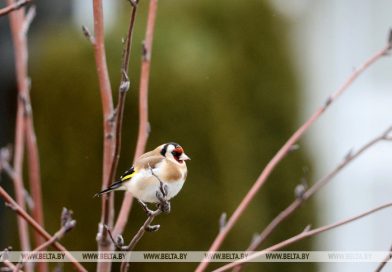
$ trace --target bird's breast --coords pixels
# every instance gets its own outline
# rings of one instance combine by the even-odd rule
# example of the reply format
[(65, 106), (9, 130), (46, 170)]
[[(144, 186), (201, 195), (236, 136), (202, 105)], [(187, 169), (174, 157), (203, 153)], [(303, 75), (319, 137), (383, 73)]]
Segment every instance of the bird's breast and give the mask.
[(162, 180), (163, 181), (167, 183), (176, 183), (174, 182), (184, 181), (184, 180), (186, 176), (186, 172), (187, 170), (185, 165), (183, 166), (177, 165), (171, 162), (165, 162), (167, 163), (163, 163), (157, 174)]

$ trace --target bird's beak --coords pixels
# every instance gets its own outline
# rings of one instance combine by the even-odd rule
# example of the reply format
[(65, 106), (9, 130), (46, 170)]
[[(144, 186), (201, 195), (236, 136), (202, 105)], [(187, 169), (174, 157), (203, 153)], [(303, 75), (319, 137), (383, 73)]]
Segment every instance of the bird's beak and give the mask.
[(189, 157), (184, 153), (183, 152), (179, 158), (179, 159), (183, 161), (190, 160), (191, 160), (190, 157)]

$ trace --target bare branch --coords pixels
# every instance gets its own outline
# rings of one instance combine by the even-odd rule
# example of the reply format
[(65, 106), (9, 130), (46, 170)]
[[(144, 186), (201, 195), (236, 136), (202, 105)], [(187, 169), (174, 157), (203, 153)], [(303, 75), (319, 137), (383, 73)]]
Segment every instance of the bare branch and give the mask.
[(322, 233), (335, 228), (339, 227), (357, 220), (367, 216), (380, 210), (388, 208), (392, 206), (392, 202), (387, 203), (377, 207), (364, 212), (357, 215), (340, 221), (332, 224), (317, 228), (312, 230), (304, 231), (299, 234), (281, 242), (265, 249), (252, 254), (248, 256), (246, 260), (242, 260), (230, 263), (219, 268), (213, 271), (218, 272), (226, 271), (239, 265), (264, 255), (269, 252), (275, 251), (297, 242), (304, 239), (308, 237), (315, 236)]
[[(295, 200), (285, 209), (276, 216), (267, 226), (261, 233), (259, 239), (248, 247), (246, 251), (255, 251), (269, 236), (278, 226), (290, 216), (298, 209), (302, 206), (303, 202), (307, 200), (314, 194), (329, 182), (348, 165), (360, 156), (366, 151), (378, 143), (387, 140), (388, 135), (392, 129), (388, 127), (388, 129), (361, 147), (358, 151), (354, 152), (350, 150), (349, 154), (344, 157), (343, 161), (338, 164), (332, 171), (325, 176), (314, 183), (310, 188), (306, 190), (302, 190), (301, 197), (297, 196)], [(238, 272), (242, 268), (238, 265), (234, 271)], [(297, 192), (298, 185), (296, 189)]]
[(34, 19), (36, 15), (36, 10), (35, 6), (33, 6), (29, 8), (25, 16), (24, 21), (22, 27), (22, 34), (26, 36), (30, 28), (31, 24)]
[[(132, 7), (129, 24), (127, 35), (124, 44), (122, 56), (121, 77), (119, 87), (119, 96), (118, 101), (115, 112), (116, 116), (114, 126), (115, 124), (115, 143), (113, 157), (110, 170), (109, 179), (108, 183), (112, 182), (115, 178), (116, 173), (119, 159), (120, 155), (121, 145), (121, 135), (123, 123), (123, 119), (125, 104), (126, 94), (129, 89), (130, 85), (129, 76), (128, 78), (130, 56), (135, 22), (137, 9), (137, 1), (131, 1), (131, 5)], [(116, 230), (115, 233), (120, 234), (116, 232)]]
[(27, 255), (24, 259), (19, 262), (14, 271), (14, 272), (18, 272), (23, 265), (26, 260), (29, 259), (29, 256), (32, 256), (38, 252), (44, 250), (48, 247), (50, 246), (57, 241), (58, 241), (63, 238), (64, 235), (71, 230), (76, 226), (76, 222), (72, 217), (72, 211), (69, 210), (65, 208), (64, 207), (61, 216), (61, 227), (52, 237), (29, 253)]
[[(41, 225), (40, 225), (29, 215), (28, 215), (26, 211), (20, 207), (4, 189), (0, 185), (0, 196), (5, 202), (10, 204), (14, 209), (17, 214), (19, 215), (18, 217), (28, 222), (36, 231), (38, 233), (46, 240), (52, 240), (53, 238), (50, 234), (43, 229)], [(62, 251), (72, 263), (77, 271), (86, 272), (87, 270), (69, 253), (67, 249), (58, 242), (57, 241), (53, 241), (52, 243), (53, 247), (60, 251)]]
[(391, 248), (388, 250), (390, 251), (388, 255), (385, 258), (378, 266), (375, 270), (374, 272), (381, 272), (382, 270), (385, 266), (392, 258), (392, 245)]
[(11, 12), (19, 9), (25, 6), (31, 2), (31, 0), (20, 0), (14, 3), (10, 4), (4, 8), (0, 9), (0, 16), (6, 15), (7, 14)]
[[(18, 103), (14, 163), (14, 180), (17, 202), (24, 210), (25, 206), (25, 200), (21, 201), (25, 196), (25, 190), (23, 186), (22, 175), (24, 145), (23, 136), (27, 147), (29, 181), (34, 207), (32, 210), (32, 217), (42, 226), (44, 226), (42, 203), (39, 154), (37, 145), (32, 116), (32, 108), (30, 102), (30, 80), (28, 76), (28, 67), (27, 62), (28, 58), (27, 39), (27, 32), (35, 16), (35, 8), (33, 5), (26, 13), (23, 9), (10, 15), (10, 22), (15, 54), (16, 72), (18, 91)], [(28, 243), (28, 234), (24, 234), (20, 237), (23, 244), (22, 249), (30, 249)], [(38, 233), (34, 232), (35, 242), (36, 247), (45, 241)], [(40, 271), (49, 271), (46, 263), (39, 263)], [(24, 222), (20, 224), (20, 232), (26, 232), (27, 227)], [(26, 267), (26, 271), (30, 271), (30, 267)]]
[[(108, 187), (110, 183), (109, 180), (110, 170), (114, 148), (114, 141), (113, 137), (114, 129), (113, 123), (111, 119), (114, 113), (113, 99), (106, 58), (104, 38), (104, 25), (102, 0), (93, 0), (94, 29), (95, 41), (93, 44), (94, 48), (94, 53), (99, 84), (103, 113), (103, 152), (102, 187), (104, 189)], [(111, 195), (102, 197), (101, 200), (101, 217), (97, 235), (98, 249), (100, 251), (112, 250), (112, 245), (107, 233), (102, 226), (105, 225), (112, 225), (114, 209), (114, 197), (112, 193)], [(98, 263), (97, 270), (100, 271), (109, 271), (111, 263)]]
[[(0, 254), (2, 256), (1, 261), (7, 267), (4, 267), (0, 268), (0, 271), (15, 271), (15, 270), (17, 266), (10, 261), (9, 260), (9, 256), (8, 254), (11, 249), (12, 251), (12, 248), (10, 247), (6, 248)], [(21, 272), (24, 272), (20, 270), (18, 270)]]
[(3, 171), (7, 173), (8, 176), (12, 179), (16, 178), (15, 177), (15, 175), (14, 171), (9, 163), (9, 162), (11, 159), (11, 153), (12, 153), (10, 149), (12, 149), (9, 147), (4, 147), (0, 149), (0, 173)]
[[(134, 159), (135, 160), (144, 153), (150, 129), (148, 118), (148, 93), (150, 73), (151, 59), (142, 58), (142, 62), (140, 82), (139, 93), (139, 128), (138, 137)], [(158, 0), (150, 0), (148, 14), (145, 41), (143, 48), (151, 55), (157, 10)], [(113, 231), (117, 235), (123, 233), (126, 223), (127, 223), (130, 210), (132, 203), (132, 196), (130, 193), (126, 193)]]
[[(16, 118), (15, 133), (12, 176), (15, 193), (16, 201), (24, 210), (26, 206), (24, 195), (25, 188), (24, 188), (22, 175), (24, 152), (25, 124), (24, 105), (22, 97), (24, 97), (28, 87), (26, 79), (27, 77), (27, 47), (25, 35), (21, 35), (21, 31), (23, 22), (24, 12), (22, 9), (9, 14), (10, 24), (14, 48), (15, 64), (18, 93)], [(26, 251), (30, 250), (30, 240), (27, 225), (25, 221), (18, 217), (17, 219), (18, 227), (18, 235), (20, 240), (21, 250)], [(9, 0), (7, 2), (9, 6), (14, 3), (13, 1)], [(27, 272), (32, 270), (28, 267), (27, 267)]]
[[(121, 136), (123, 116), (126, 94), (130, 85), (128, 75), (131, 46), (137, 7), (136, 2), (132, 4), (132, 8), (127, 36), (123, 49), (121, 71), (121, 78), (119, 86), (119, 96), (117, 105), (115, 109), (113, 109), (113, 105), (111, 100), (111, 110), (110, 115), (105, 114), (105, 120), (110, 126), (110, 131), (105, 128), (105, 135), (111, 135), (114, 137), (109, 137), (111, 144), (110, 149), (110, 154), (105, 152), (104, 155), (104, 171), (102, 187), (107, 188), (110, 183), (115, 179), (121, 147)], [(102, 198), (102, 212), (100, 226), (97, 237), (99, 246), (98, 250), (108, 250), (113, 247), (108, 238), (106, 229), (101, 226), (111, 226), (113, 221), (113, 205), (114, 197), (112, 194)], [(103, 44), (103, 40), (98, 39), (103, 35), (103, 26), (97, 23), (102, 22), (102, 4), (99, 0), (94, 2), (94, 17), (97, 39), (92, 39), (91, 36), (86, 28), (83, 29), (86, 37), (87, 36), (97, 49), (99, 43)], [(98, 271), (109, 271), (111, 263), (98, 263)]]
[[(163, 207), (165, 207), (164, 203), (161, 202), (161, 206), (156, 210), (150, 213), (146, 220), (132, 239), (128, 246), (125, 246), (121, 247), (122, 250), (127, 251), (132, 251), (143, 236), (147, 230), (149, 232), (154, 232), (158, 230), (160, 227), (160, 225), (151, 225), (152, 221), (154, 220), (156, 216), (160, 215), (164, 211)], [(125, 261), (125, 262), (122, 263), (121, 268), (121, 272), (125, 272), (128, 271), (129, 267), (129, 263)]]
[[(340, 95), (344, 93), (359, 76), (373, 64), (385, 55), (391, 48), (389, 43), (382, 48), (382, 49), (378, 51), (363, 63), (359, 68), (354, 71), (342, 85), (340, 88), (330, 95), (326, 103), (319, 108), (289, 139), (279, 150), (269, 162), (253, 185), (229, 219), (225, 228), (223, 231), (219, 232), (209, 249), (209, 251), (214, 251), (218, 250), (228, 234), (255, 196), (259, 190), (264, 184), (272, 172), (275, 168), (290, 150), (291, 148), (309, 128), (336, 100)], [(203, 271), (208, 267), (209, 261), (206, 257), (195, 270), (199, 272)]]
[[(155, 218), (157, 216), (162, 213), (162, 209), (157, 209), (148, 216), (146, 220), (143, 224), (139, 229), (135, 236), (132, 239), (128, 246), (122, 247), (121, 249), (125, 251), (132, 251), (143, 236), (147, 230), (148, 231), (151, 232), (156, 231), (159, 229), (160, 225), (150, 226), (152, 225), (150, 225)], [(128, 271), (129, 267), (129, 263), (125, 261), (121, 265), (121, 269), (119, 271), (124, 272)]]

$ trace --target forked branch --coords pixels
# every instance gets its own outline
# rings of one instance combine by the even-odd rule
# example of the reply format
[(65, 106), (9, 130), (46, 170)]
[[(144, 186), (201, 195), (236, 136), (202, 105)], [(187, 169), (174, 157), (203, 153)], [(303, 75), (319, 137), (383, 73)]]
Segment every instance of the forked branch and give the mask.
[(377, 207), (364, 212), (357, 215), (340, 221), (333, 224), (328, 225), (311, 230), (307, 228), (299, 234), (281, 242), (265, 249), (252, 254), (247, 257), (246, 260), (242, 260), (230, 263), (219, 268), (213, 271), (216, 272), (221, 272), (226, 271), (239, 265), (253, 260), (270, 252), (278, 250), (304, 239), (308, 237), (315, 236), (322, 233), (327, 231), (344, 225), (360, 219), (371, 214), (384, 209), (388, 208), (392, 206), (392, 202), (387, 203)]
[[(0, 197), (5, 201), (7, 205), (11, 207), (13, 211), (15, 211), (19, 216), (21, 218), (31, 225), (36, 231), (38, 233), (46, 240), (53, 240), (53, 237), (36, 222), (25, 210), (20, 207), (4, 189), (0, 185)], [(77, 271), (84, 272), (88, 272), (69, 252), (66, 248), (57, 241), (52, 242), (53, 247), (60, 251), (64, 252), (64, 253), (73, 265)]]
[[(218, 250), (228, 234), (247, 208), (259, 190), (264, 184), (272, 172), (275, 168), (301, 137), (310, 127), (337, 99), (340, 96), (346, 91), (357, 78), (373, 64), (384, 56), (388, 54), (392, 48), (391, 32), (390, 31), (387, 44), (382, 49), (378, 51), (369, 58), (349, 76), (347, 80), (337, 90), (331, 94), (324, 104), (297, 130), (279, 150), (269, 162), (251, 188), (243, 199), (227, 222), (225, 228), (219, 232), (209, 249), (209, 251), (216, 251)], [(209, 261), (206, 257), (195, 270), (198, 272), (202, 272), (207, 268)]]
[(76, 226), (76, 222), (72, 217), (72, 211), (69, 210), (65, 208), (64, 207), (61, 216), (61, 228), (48, 240), (36, 248), (31, 252), (28, 253), (17, 265), (14, 270), (14, 272), (18, 272), (23, 265), (25, 261), (29, 259), (29, 256), (33, 256), (38, 252), (44, 250), (55, 242), (60, 240), (66, 233), (70, 231)]
[(384, 260), (378, 265), (374, 272), (381, 272), (386, 265), (392, 258), (392, 245), (390, 249), (389, 248), (389, 253), (385, 256)]
[[(365, 152), (378, 143), (385, 141), (392, 141), (392, 134), (391, 136), (392, 126), (367, 143), (355, 152), (351, 151), (347, 154), (344, 158), (332, 171), (322, 178), (317, 181), (308, 189), (304, 188), (303, 192), (299, 194), (299, 193), (296, 194), (296, 198), (290, 205), (277, 215), (257, 237), (253, 240), (249, 246), (246, 251), (255, 251), (269, 236), (277, 227), (297, 210), (301, 207), (304, 202), (317, 192), (329, 182), (347, 166)], [(242, 266), (237, 266), (234, 270), (235, 272), (239, 272)], [(299, 184), (296, 189), (299, 188)]]
[(16, 2), (8, 5), (8, 6), (5, 7), (0, 9), (0, 16), (2, 16), (6, 15), (11, 12), (19, 9), (25, 6), (31, 2), (31, 0), (20, 0)]
[[(158, 0), (150, 0), (145, 38), (143, 45), (142, 65), (141, 70), (139, 93), (139, 128), (138, 137), (134, 159), (135, 160), (144, 153), (150, 130), (150, 127), (148, 119), (148, 95), (151, 61), (151, 53), (157, 12)], [(116, 236), (123, 233), (126, 223), (127, 223), (133, 199), (131, 193), (126, 193), (113, 231)]]

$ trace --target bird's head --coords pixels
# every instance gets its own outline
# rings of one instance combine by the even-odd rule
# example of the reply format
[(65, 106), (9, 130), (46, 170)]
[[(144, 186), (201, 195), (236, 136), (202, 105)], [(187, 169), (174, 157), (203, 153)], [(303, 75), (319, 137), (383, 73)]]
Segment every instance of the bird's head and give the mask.
[(172, 142), (168, 143), (167, 143), (160, 146), (160, 154), (170, 160), (176, 161), (176, 162), (181, 164), (182, 163), (187, 160), (191, 160), (190, 159), (185, 153), (183, 149), (179, 144)]

